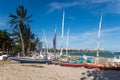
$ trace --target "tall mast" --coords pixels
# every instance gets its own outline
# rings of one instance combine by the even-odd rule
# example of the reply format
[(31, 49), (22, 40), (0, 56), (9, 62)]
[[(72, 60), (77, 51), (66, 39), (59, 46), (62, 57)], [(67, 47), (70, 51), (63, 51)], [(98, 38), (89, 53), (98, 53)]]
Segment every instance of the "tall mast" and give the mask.
[(55, 28), (54, 36), (53, 41), (53, 46), (54, 54), (55, 58), (57, 58), (56, 47), (56, 30), (58, 29)]
[(97, 50), (97, 55), (95, 56), (99, 57), (99, 53), (100, 43), (100, 36), (102, 23), (102, 12), (101, 15), (99, 25), (98, 37), (98, 41)]
[(66, 58), (68, 62), (68, 45), (69, 33), (69, 27), (68, 29), (67, 38), (66, 49)]
[(62, 55), (63, 47), (63, 42), (64, 30), (64, 22), (65, 12), (63, 10), (63, 14), (62, 23), (62, 33), (61, 38), (62, 36), (61, 43), (61, 48), (60, 57)]
[(46, 36), (45, 31), (43, 30), (45, 42), (45, 48), (47, 48), (47, 55), (48, 53), (48, 48)]
[(53, 41), (53, 46), (54, 52), (56, 55), (56, 31), (57, 29), (55, 27), (55, 31)]

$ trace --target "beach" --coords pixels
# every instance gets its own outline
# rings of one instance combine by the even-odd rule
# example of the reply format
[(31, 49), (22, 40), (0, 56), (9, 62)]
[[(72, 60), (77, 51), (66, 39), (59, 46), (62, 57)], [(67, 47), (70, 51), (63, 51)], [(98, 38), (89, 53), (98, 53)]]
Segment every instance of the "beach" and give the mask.
[(119, 80), (120, 76), (120, 71), (106, 70), (93, 69), (89, 69), (82, 67), (75, 67), (77, 68), (71, 67), (63, 67), (58, 65), (50, 64), (37, 64), (19, 63), (14, 61), (10, 61), (4, 62), (0, 61), (0, 80)]

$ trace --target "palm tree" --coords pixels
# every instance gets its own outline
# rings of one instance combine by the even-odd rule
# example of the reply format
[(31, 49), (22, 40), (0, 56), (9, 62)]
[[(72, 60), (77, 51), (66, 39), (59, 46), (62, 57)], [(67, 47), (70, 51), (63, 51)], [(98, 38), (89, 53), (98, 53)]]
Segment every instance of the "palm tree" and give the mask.
[(17, 30), (19, 32), (20, 40), (21, 38), (22, 47), (22, 51), (24, 57), (25, 55), (25, 45), (24, 41), (25, 43), (24, 34), (24, 27), (28, 25), (29, 21), (30, 22), (32, 21), (28, 19), (30, 19), (32, 15), (27, 16), (27, 10), (26, 8), (25, 10), (23, 5), (21, 5), (17, 8), (16, 13), (16, 15), (12, 14), (9, 14), (10, 19), (11, 18), (8, 22), (10, 24), (10, 28), (11, 26), (13, 30)]
[(32, 40), (31, 36), (32, 32), (31, 33), (30, 26), (28, 25), (24, 27), (23, 35), (24, 33), (25, 37), (24, 35), (25, 48), (26, 46), (25, 51), (28, 53), (30, 53), (31, 43), (31, 38)]

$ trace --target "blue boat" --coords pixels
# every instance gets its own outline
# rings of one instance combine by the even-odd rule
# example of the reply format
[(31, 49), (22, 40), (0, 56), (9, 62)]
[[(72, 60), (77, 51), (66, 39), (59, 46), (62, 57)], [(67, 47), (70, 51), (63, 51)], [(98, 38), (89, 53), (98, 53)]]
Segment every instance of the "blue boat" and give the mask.
[(11, 57), (9, 59), (22, 63), (38, 63), (42, 64), (49, 63), (49, 60), (36, 59), (23, 58)]

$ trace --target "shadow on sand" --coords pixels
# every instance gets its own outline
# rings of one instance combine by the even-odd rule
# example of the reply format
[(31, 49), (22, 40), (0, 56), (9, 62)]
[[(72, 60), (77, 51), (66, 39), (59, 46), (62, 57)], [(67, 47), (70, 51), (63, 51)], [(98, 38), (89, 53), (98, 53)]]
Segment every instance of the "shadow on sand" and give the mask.
[[(88, 70), (86, 73), (82, 73), (83, 77), (79, 79), (82, 80), (120, 80), (120, 71), (112, 70), (100, 70), (96, 69), (98, 70), (94, 70), (92, 71)], [(87, 76), (86, 77), (86, 75), (87, 75)]]

